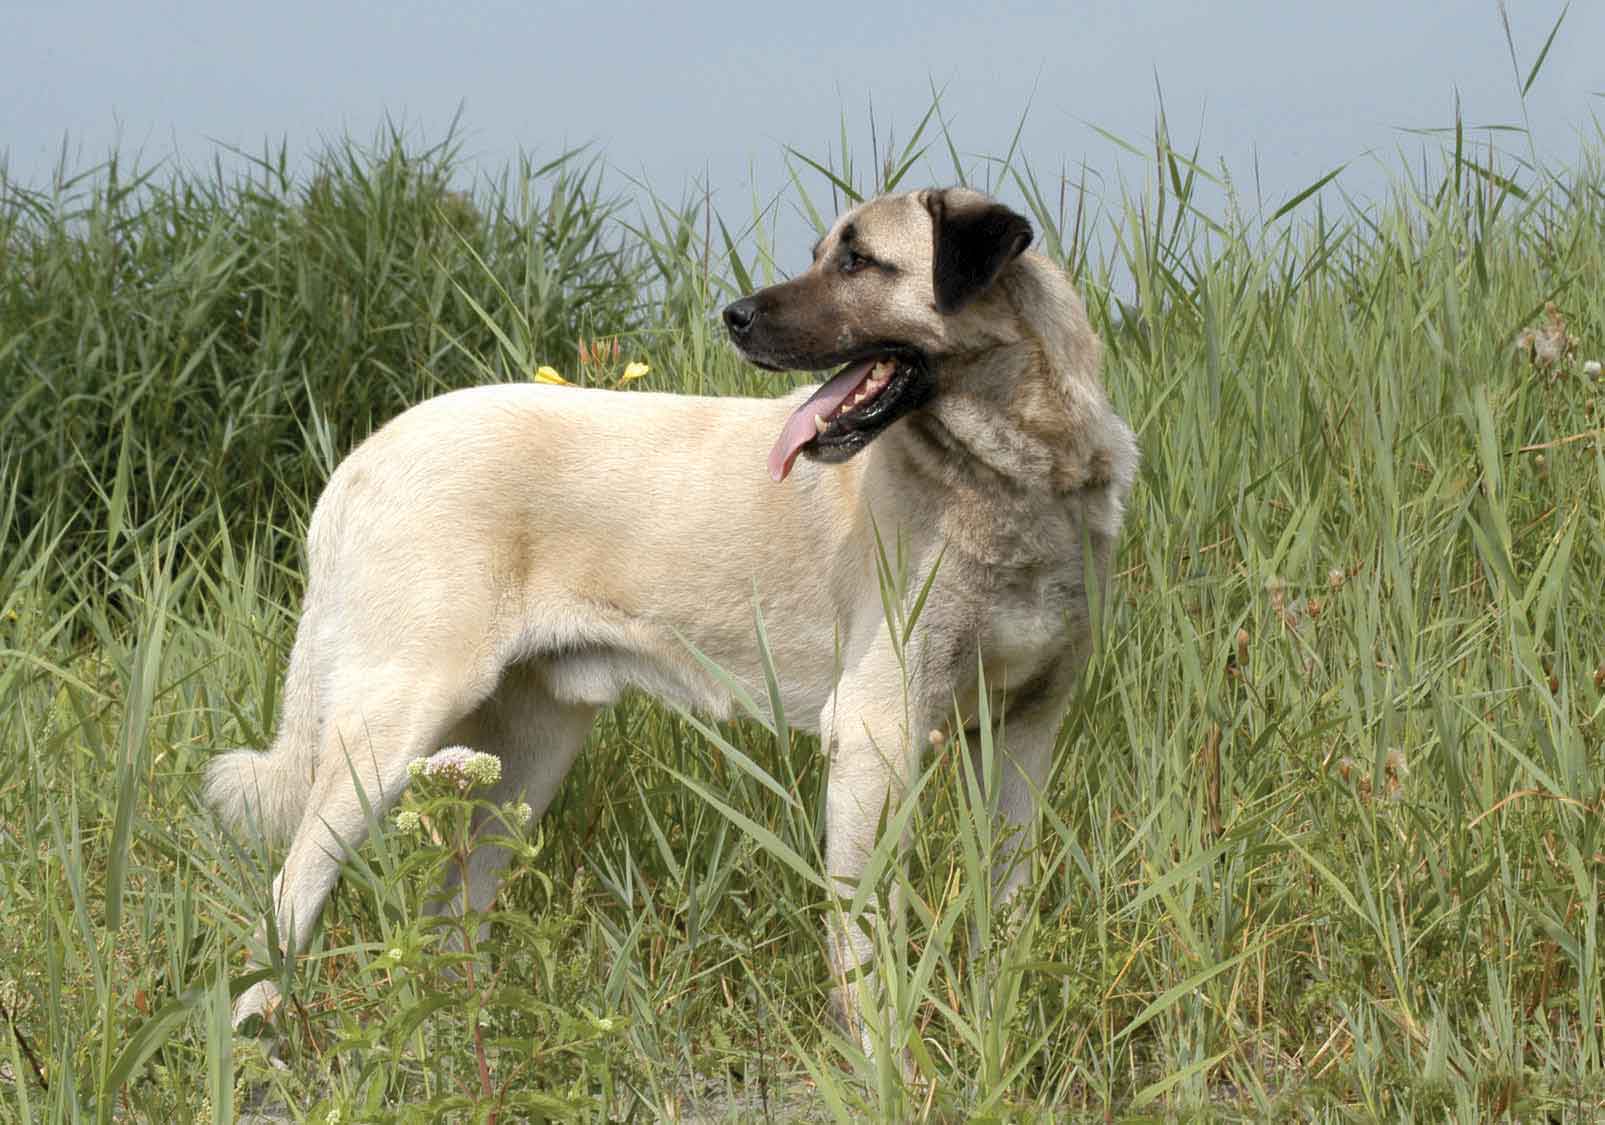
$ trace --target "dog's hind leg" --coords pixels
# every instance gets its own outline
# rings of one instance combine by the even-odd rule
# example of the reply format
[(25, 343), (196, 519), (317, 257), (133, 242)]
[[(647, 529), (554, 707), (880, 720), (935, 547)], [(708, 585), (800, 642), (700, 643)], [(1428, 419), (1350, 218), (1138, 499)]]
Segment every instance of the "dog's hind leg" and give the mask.
[[(560, 702), (549, 693), (537, 669), (519, 665), (508, 670), (495, 694), (452, 730), (448, 740), (501, 758), (503, 775), (495, 787), (483, 796), (498, 805), (522, 802), (529, 806), (533, 817), (540, 817), (547, 807), (583, 746), (598, 709), (594, 706)], [(467, 908), (475, 912), (486, 911), (492, 904), (509, 858), (505, 849), (488, 840), (476, 846), (467, 865)], [(463, 872), (454, 866), (448, 869), (439, 894), (430, 908), (461, 913), (464, 907)], [(477, 839), (513, 834), (513, 826), (492, 822), (489, 813), (481, 810), (474, 825)]]
[[(305, 949), (346, 855), (365, 841), (371, 819), (382, 818), (406, 786), (408, 764), (438, 748), (440, 736), (479, 700), (476, 696), (464, 699), (460, 685), (388, 679), (381, 674), (363, 676), (347, 669), (344, 679), (358, 699), (331, 712), (322, 732), (317, 771), (303, 815), (291, 839), (285, 862), (272, 884), (271, 906), (278, 945), (291, 957)], [(239, 996), (234, 1007), (236, 1027), (252, 1015), (266, 1015), (277, 1000), (277, 987), (265, 980)]]

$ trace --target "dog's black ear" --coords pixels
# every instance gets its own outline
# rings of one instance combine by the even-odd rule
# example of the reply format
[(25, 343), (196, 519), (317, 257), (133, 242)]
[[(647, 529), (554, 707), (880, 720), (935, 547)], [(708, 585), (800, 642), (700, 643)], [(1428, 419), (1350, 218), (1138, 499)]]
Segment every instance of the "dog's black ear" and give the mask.
[(1008, 264), (1020, 255), (1030, 244), (1035, 234), (1029, 221), (1006, 206), (976, 194), (942, 191), (929, 192), (925, 202), (933, 224), (934, 255), (933, 278), (937, 311), (949, 315), (987, 288)]

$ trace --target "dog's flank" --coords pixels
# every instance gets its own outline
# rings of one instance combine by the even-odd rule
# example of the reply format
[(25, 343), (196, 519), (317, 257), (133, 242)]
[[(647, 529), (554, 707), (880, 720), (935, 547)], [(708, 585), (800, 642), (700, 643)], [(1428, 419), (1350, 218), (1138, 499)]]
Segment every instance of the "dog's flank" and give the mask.
[[(819, 736), (827, 759), (826, 856), (830, 876), (849, 892), (865, 867), (885, 805), (900, 795), (929, 732), (977, 721), (979, 665), (992, 689), (1005, 750), (998, 809), (1015, 827), (1030, 828), (1070, 695), (1090, 648), (1088, 588), (1107, 589), (1110, 557), (1138, 457), (1130, 430), (1111, 410), (1098, 380), (1099, 344), (1063, 271), (1028, 248), (1027, 220), (978, 193), (954, 189), (872, 199), (836, 222), (805, 274), (731, 304), (724, 317), (738, 349), (762, 367), (842, 368), (821, 386), (769, 401), (508, 385), (453, 392), (406, 411), (353, 452), (334, 472), (309, 524), (309, 579), (272, 751), (224, 753), (208, 771), (206, 794), (227, 820), (290, 838), (272, 898), (278, 931), (291, 954), (304, 947), (347, 850), (404, 787), (409, 762), (453, 742), (498, 755), (505, 765), (492, 800), (521, 799), (543, 812), (601, 709), (632, 688), (708, 713), (730, 714), (728, 689), (692, 655), (687, 642), (746, 685), (764, 682), (752, 611), (757, 596), (787, 716)], [(889, 636), (876, 570), (877, 539), (901, 543), (916, 592), (938, 563), (914, 636), (905, 648)], [(839, 1011), (855, 1023), (855, 991), (844, 982), (871, 950), (857, 924), (837, 924), (831, 939)], [(505, 856), (482, 847), (467, 871), (471, 904), (490, 903)], [(269, 1009), (274, 993), (265, 983), (238, 1000), (237, 1020)]]

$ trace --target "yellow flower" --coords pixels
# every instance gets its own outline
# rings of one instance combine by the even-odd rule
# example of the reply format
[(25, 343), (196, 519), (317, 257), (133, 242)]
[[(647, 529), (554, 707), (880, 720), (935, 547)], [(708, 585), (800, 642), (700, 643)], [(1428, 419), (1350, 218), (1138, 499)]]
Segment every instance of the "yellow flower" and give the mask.
[(650, 373), (650, 366), (644, 362), (636, 361), (627, 365), (619, 381), (623, 383), (640, 378)]
[(537, 368), (532, 377), (534, 382), (554, 385), (567, 386), (571, 384), (565, 379), (552, 367), (543, 365)]

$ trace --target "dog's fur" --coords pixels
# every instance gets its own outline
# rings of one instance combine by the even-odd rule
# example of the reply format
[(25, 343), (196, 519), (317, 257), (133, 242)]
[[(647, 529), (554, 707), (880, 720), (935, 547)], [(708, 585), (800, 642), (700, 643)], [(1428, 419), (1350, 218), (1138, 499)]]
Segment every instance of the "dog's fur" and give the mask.
[[(1131, 429), (1112, 411), (1098, 379), (1100, 345), (1064, 272), (1027, 248), (1032, 232), (1026, 220), (974, 191), (951, 189), (871, 199), (838, 219), (804, 274), (734, 304), (725, 315), (738, 348), (762, 367), (815, 369), (889, 352), (910, 361), (881, 416), (824, 433), (781, 484), (765, 474), (766, 452), (808, 391), (769, 401), (516, 385), (449, 393), (407, 411), (364, 442), (334, 472), (310, 522), (306, 600), (287, 671), (281, 724), (270, 752), (226, 752), (207, 771), (206, 794), (225, 820), (290, 840), (272, 895), (278, 933), (289, 951), (304, 949), (347, 850), (361, 843), (369, 819), (353, 780), (380, 814), (400, 794), (410, 762), (452, 742), (499, 755), (504, 769), (496, 797), (545, 808), (583, 743), (594, 716), (629, 687), (720, 717), (731, 713), (730, 695), (689, 652), (687, 642), (745, 683), (763, 683), (752, 605), (760, 605), (787, 716), (820, 735), (828, 764), (826, 851), (830, 874), (849, 888), (865, 865), (886, 803), (895, 800), (930, 732), (976, 719), (978, 659), (1007, 743), (997, 804), (1009, 823), (1029, 827), (1073, 685), (1089, 652), (1088, 576), (1102, 589), (1138, 458)], [(937, 566), (903, 672), (889, 639), (875, 563), (875, 535), (903, 543), (915, 591)], [(505, 856), (483, 847), (469, 866), (469, 901), (489, 906)], [(854, 925), (832, 931), (838, 981), (869, 957), (869, 937)], [(236, 1020), (271, 1009), (273, 988), (262, 984), (239, 999)], [(840, 984), (836, 1000), (851, 1020), (855, 1001)]]

